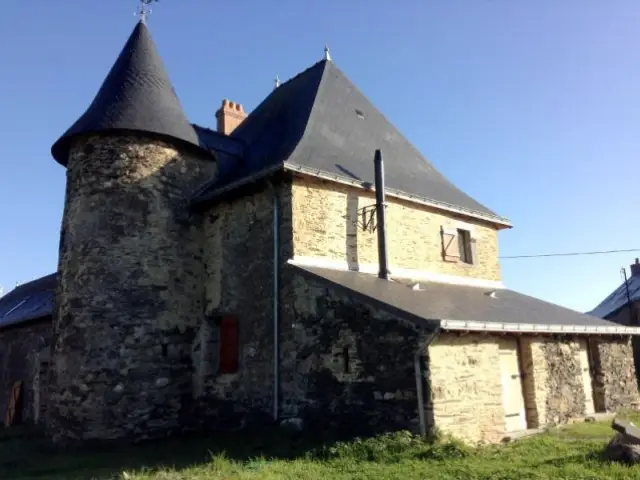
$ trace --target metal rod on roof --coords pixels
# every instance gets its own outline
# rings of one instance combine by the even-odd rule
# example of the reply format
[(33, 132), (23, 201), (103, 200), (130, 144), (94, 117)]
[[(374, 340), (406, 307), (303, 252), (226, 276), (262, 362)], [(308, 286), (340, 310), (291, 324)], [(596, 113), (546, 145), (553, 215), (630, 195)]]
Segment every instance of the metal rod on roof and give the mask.
[(623, 266), (622, 270), (621, 268), (624, 279), (624, 281), (627, 299), (629, 310), (630, 320), (630, 324), (633, 325), (637, 323), (635, 318), (634, 317), (634, 311), (629, 290), (628, 280), (626, 272), (626, 270)]
[(376, 207), (378, 240), (379, 278), (384, 279), (388, 279), (387, 251), (386, 244), (385, 200), (384, 175), (384, 165), (381, 150), (376, 149), (374, 159), (375, 181)]

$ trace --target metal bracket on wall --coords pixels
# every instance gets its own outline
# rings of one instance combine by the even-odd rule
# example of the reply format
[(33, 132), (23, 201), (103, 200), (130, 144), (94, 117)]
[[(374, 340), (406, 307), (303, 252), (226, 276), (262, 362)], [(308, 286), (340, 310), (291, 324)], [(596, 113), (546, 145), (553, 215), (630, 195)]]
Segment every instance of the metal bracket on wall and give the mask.
[(358, 216), (360, 220), (359, 225), (363, 230), (372, 233), (377, 230), (376, 211), (376, 205), (374, 204), (363, 207), (358, 210), (359, 215)]

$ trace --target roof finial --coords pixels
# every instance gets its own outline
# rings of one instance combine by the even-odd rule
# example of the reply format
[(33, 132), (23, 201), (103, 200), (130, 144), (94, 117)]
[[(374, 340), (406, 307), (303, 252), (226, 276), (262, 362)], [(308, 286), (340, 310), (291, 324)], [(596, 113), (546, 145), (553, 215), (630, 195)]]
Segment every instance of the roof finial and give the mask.
[(278, 75), (276, 74), (275, 80), (274, 83), (274, 90), (279, 87), (281, 83)]
[(149, 5), (155, 2), (157, 3), (160, 0), (139, 0), (139, 6), (138, 11), (134, 15), (139, 16), (142, 23), (146, 23), (146, 19), (148, 15), (152, 13), (152, 11)]
[(329, 47), (326, 45), (325, 44), (324, 51), (324, 59), (328, 61), (331, 61), (331, 57)]

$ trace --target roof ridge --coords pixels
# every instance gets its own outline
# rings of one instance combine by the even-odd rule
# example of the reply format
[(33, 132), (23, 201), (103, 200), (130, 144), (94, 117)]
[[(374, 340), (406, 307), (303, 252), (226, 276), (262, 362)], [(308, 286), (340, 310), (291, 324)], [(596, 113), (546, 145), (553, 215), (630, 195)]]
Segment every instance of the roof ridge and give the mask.
[(322, 64), (331, 63), (331, 62), (325, 59), (319, 60), (321, 61), (316, 62), (308, 67), (304, 70), (298, 73), (289, 79), (281, 83), (280, 84), (277, 88), (280, 88), (292, 82), (301, 76), (317, 67), (318, 65)]
[[(321, 75), (321, 77), (316, 90), (311, 104), (311, 108), (307, 117), (303, 132), (295, 147), (291, 152), (289, 156), (290, 157), (294, 156), (301, 147), (304, 140), (309, 136), (310, 124), (313, 121), (315, 110), (319, 107), (316, 101), (321, 94), (326, 83), (327, 72), (329, 71), (328, 65), (332, 63), (331, 60), (323, 59), (313, 65), (297, 76), (296, 77), (321, 65), (323, 69)], [(287, 161), (286, 159), (282, 162), (283, 166)]]

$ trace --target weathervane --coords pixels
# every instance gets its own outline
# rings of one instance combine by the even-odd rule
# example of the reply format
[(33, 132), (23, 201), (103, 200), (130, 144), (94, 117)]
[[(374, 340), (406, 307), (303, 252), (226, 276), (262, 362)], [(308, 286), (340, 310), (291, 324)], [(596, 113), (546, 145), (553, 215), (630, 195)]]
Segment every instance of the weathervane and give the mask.
[(134, 14), (140, 17), (141, 22), (145, 23), (148, 15), (152, 13), (150, 6), (154, 2), (156, 3), (160, 0), (139, 0), (139, 6), (138, 11)]

